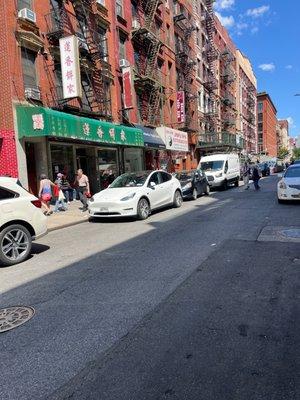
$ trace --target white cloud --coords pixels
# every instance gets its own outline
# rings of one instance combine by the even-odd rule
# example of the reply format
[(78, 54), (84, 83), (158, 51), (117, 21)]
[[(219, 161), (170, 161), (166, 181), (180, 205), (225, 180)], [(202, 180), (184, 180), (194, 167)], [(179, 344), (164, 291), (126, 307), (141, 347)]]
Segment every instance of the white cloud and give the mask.
[(220, 10), (229, 9), (233, 7), (235, 3), (235, 0), (216, 0), (214, 6), (216, 10)]
[(264, 71), (269, 72), (271, 72), (275, 70), (275, 66), (274, 63), (267, 63), (259, 65), (259, 68)]
[(291, 65), (286, 65), (285, 68), (289, 70), (290, 70), (294, 67)]
[(269, 5), (266, 5), (252, 9), (248, 9), (246, 13), (247, 16), (255, 18), (261, 17), (264, 14), (270, 10), (270, 6)]
[(216, 13), (216, 14), (222, 25), (226, 28), (230, 28), (234, 26), (235, 22), (234, 17), (232, 16), (224, 16), (217, 12)]
[(255, 26), (251, 29), (251, 33), (254, 34), (258, 32), (259, 30), (260, 29), (256, 26)]
[(292, 117), (289, 117), (285, 119), (288, 121), (289, 125), (291, 128), (294, 127), (294, 121)]

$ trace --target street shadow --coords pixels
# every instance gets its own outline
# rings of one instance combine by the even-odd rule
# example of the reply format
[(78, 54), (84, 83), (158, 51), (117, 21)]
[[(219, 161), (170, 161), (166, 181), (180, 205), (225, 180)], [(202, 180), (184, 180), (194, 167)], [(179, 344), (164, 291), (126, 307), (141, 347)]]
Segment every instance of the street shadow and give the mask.
[[(37, 255), (45, 252), (51, 248), (49, 246), (33, 242), (32, 245), (31, 253), (30, 254), (24, 262), (33, 258)], [(14, 266), (6, 265), (2, 265), (0, 262), (0, 269), (3, 269), (12, 267)], [(22, 263), (19, 264), (22, 265)]]

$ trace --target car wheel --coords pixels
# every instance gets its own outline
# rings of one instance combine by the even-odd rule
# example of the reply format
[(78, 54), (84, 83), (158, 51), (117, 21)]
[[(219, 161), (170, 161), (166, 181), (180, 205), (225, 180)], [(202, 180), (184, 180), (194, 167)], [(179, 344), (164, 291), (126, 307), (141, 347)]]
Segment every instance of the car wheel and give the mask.
[(208, 183), (206, 186), (206, 188), (204, 194), (208, 196), (210, 193), (210, 187)]
[(234, 182), (235, 187), (239, 187), (239, 178), (235, 181), (235, 184)]
[(174, 195), (173, 205), (176, 209), (177, 208), (181, 207), (183, 200), (181, 193), (179, 190), (176, 190), (175, 194)]
[(15, 224), (17, 225), (11, 225), (5, 228), (0, 234), (0, 262), (5, 265), (13, 265), (19, 263), (23, 261), (27, 258), (31, 251), (32, 243), (32, 238), (30, 233), (24, 226)]
[(139, 200), (137, 207), (137, 213), (138, 219), (143, 220), (147, 219), (149, 217), (150, 213), (150, 206), (148, 200), (144, 198), (143, 198)]
[(198, 193), (196, 188), (193, 189), (192, 198), (194, 200), (196, 200), (198, 196)]

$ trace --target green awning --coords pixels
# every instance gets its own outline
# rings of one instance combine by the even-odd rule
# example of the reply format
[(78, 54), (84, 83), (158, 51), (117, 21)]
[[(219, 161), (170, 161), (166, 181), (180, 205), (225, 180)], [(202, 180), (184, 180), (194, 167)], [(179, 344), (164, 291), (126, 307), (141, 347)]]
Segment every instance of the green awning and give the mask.
[(42, 107), (17, 106), (17, 111), (18, 133), (20, 139), (26, 137), (37, 137), (46, 136), (64, 139), (72, 139), (84, 141), (90, 141), (102, 144), (134, 146), (142, 147), (144, 144), (143, 133), (141, 129), (124, 126), (88, 118), (81, 117), (74, 115)]

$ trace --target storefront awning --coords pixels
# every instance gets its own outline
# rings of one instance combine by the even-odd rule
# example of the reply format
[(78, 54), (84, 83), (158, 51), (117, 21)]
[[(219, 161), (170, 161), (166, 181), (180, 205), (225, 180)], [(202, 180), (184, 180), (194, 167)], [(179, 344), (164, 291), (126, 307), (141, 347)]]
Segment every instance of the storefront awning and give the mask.
[(140, 125), (136, 125), (136, 127), (142, 130), (143, 132), (144, 143), (145, 147), (149, 148), (164, 149), (166, 148), (165, 144), (156, 131), (156, 130), (151, 128)]
[(101, 144), (119, 145), (144, 147), (143, 131), (138, 128), (134, 128), (88, 118), (81, 117), (42, 107), (17, 106), (17, 110), (18, 132), (19, 138), (48, 136), (63, 139), (70, 139), (91, 142), (95, 142)]

